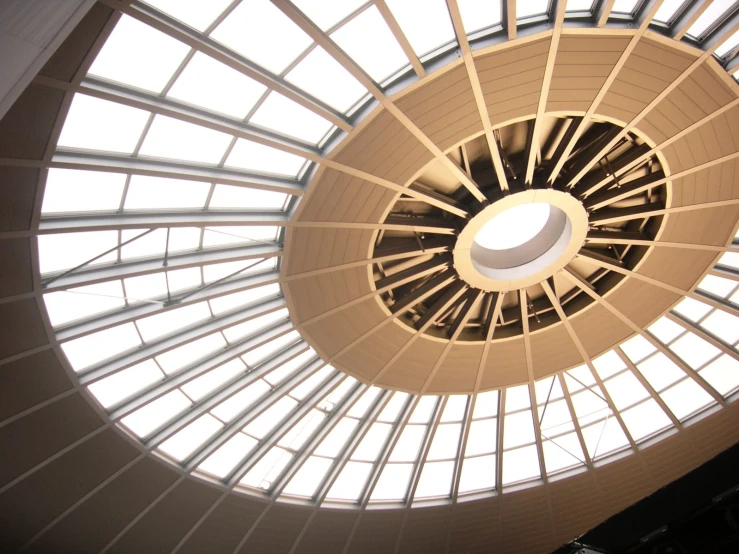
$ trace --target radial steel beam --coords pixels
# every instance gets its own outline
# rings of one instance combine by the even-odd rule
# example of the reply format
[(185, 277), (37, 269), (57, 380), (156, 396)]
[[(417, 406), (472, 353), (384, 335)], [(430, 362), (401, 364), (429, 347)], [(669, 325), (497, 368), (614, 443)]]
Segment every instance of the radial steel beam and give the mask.
[(652, 285), (672, 293), (699, 301), (732, 315), (739, 316), (739, 308), (723, 299), (718, 298), (708, 294), (683, 290), (670, 284), (637, 272), (631, 270), (612, 262), (604, 257), (596, 257), (590, 252), (585, 249), (581, 249), (577, 255), (582, 258), (604, 268)]
[[(235, 359), (283, 335), (291, 330), (289, 324), (283, 323), (276, 326), (260, 330), (220, 352), (185, 369), (172, 374), (137, 393), (132, 397), (109, 409), (109, 419), (116, 421), (132, 413), (146, 404), (196, 379), (202, 375)], [(303, 340), (298, 340), (275, 354), (254, 368), (248, 368), (239, 376), (233, 379), (227, 384), (205, 397), (218, 397), (217, 403), (225, 400), (278, 367), (301, 354), (310, 351), (308, 346)], [(215, 404), (211, 401), (208, 405)]]
[(123, 279), (160, 272), (220, 263), (240, 261), (259, 258), (268, 258), (282, 255), (281, 245), (274, 243), (209, 249), (190, 252), (177, 253), (168, 255), (166, 266), (162, 255), (154, 258), (139, 259), (98, 266), (89, 266), (57, 279), (49, 286), (43, 286), (44, 291), (48, 292), (70, 288), (89, 285), (111, 280)]
[[(225, 480), (229, 488), (235, 487), (239, 482), (274, 445), (287, 433), (306, 415), (332, 390), (345, 378), (343, 373), (335, 371), (326, 381), (301, 402), (299, 406), (284, 418), (230, 473)], [(308, 440), (308, 444), (319, 436), (323, 438), (332, 429), (348, 409), (359, 397), (367, 387), (358, 381), (347, 394), (342, 401)], [(286, 484), (286, 480), (282, 480), (281, 489)], [(300, 452), (306, 452), (307, 443)], [(274, 485), (270, 492), (270, 496), (275, 490)], [(312, 444), (314, 449), (317, 444)]]
[(583, 200), (584, 207), (589, 210), (596, 210), (623, 199), (645, 192), (670, 180), (674, 180), (674, 178), (667, 178), (661, 170), (647, 175), (621, 184), (607, 190), (601, 190)]
[(637, 205), (625, 208), (609, 208), (593, 212), (589, 218), (589, 222), (594, 225), (600, 225), (633, 219), (643, 219), (664, 213), (665, 208), (663, 202), (653, 202), (655, 203)]
[(678, 40), (682, 39), (690, 28), (710, 5), (714, 0), (693, 0), (683, 12), (679, 14), (676, 19), (672, 22), (670, 35), (673, 39)]
[(285, 303), (283, 298), (278, 297), (251, 307), (235, 310), (200, 322), (159, 339), (141, 345), (136, 348), (118, 355), (113, 358), (83, 370), (78, 375), (80, 383), (87, 385), (178, 347), (233, 326), (284, 308)]
[(549, 49), (535, 117), (533, 125), (532, 146), (528, 151), (528, 157), (525, 161), (526, 165), (524, 181), (529, 187), (533, 181), (533, 175), (536, 164), (536, 157), (540, 143), (540, 138), (548, 96), (553, 76), (553, 72), (564, 24), (567, 0), (552, 0), (553, 18), (553, 32), (550, 41)]
[[(728, 246), (709, 245), (692, 243), (657, 241), (650, 238), (645, 233), (634, 233), (603, 230), (590, 230), (585, 240), (589, 243), (594, 244), (617, 244), (639, 246), (677, 248), (681, 249), (698, 250), (717, 252), (739, 252), (739, 240)], [(589, 255), (596, 252), (587, 250), (584, 251)]]
[[(502, 191), (507, 191), (509, 187), (498, 144), (493, 132), (492, 125), (473, 56), (462, 20), (457, 0), (447, 0), (447, 5), (455, 32), (460, 48), (482, 125), (484, 133), (493, 164), (498, 183)], [(485, 202), (485, 197), (476, 185), (474, 191), (470, 190), (478, 201)], [(515, 20), (513, 28), (515, 34)]]
[(615, 5), (615, 0), (601, 0), (594, 14), (594, 18), (596, 22), (596, 27), (604, 27), (606, 24), (613, 8), (614, 3)]
[[(618, 173), (627, 167), (632, 167), (635, 161), (643, 158), (647, 152), (651, 150), (648, 144), (645, 143), (640, 145), (634, 146), (608, 163), (608, 172), (603, 171), (603, 174), (590, 174), (580, 181), (573, 189), (573, 194), (580, 197), (591, 195), (600, 189), (612, 185), (620, 186), (619, 181), (614, 175)], [(663, 172), (661, 176), (665, 176)]]
[[(547, 180), (552, 183), (557, 179), (564, 163), (568, 158), (572, 150), (592, 118), (600, 104), (643, 35), (647, 30), (652, 19), (661, 5), (662, 0), (648, 0), (635, 23), (637, 27), (634, 34), (596, 95), (587, 111), (580, 121), (576, 131), (572, 135), (561, 156), (553, 166)], [(565, 179), (564, 185), (568, 186), (578, 181), (587, 171), (579, 172), (571, 179)], [(610, 13), (610, 9), (597, 15), (599, 26), (602, 20), (604, 25)], [(598, 161), (602, 156), (597, 156), (594, 163)], [(610, 150), (610, 143), (605, 151)]]
[(293, 195), (302, 195), (305, 189), (303, 185), (295, 179), (275, 177), (253, 174), (243, 170), (222, 168), (215, 166), (165, 160), (136, 158), (123, 155), (90, 153), (65, 150), (61, 148), (56, 150), (49, 166), (53, 168), (76, 169), (110, 172), (188, 180), (210, 183), (219, 183), (250, 188), (254, 188)]
[[(267, 359), (265, 371), (260, 371), (261, 365), (252, 372), (244, 374), (224, 387), (215, 391), (193, 403), (189, 408), (153, 431), (142, 440), (148, 449), (154, 449), (196, 420), (232, 397), (245, 389), (259, 378), (258, 376), (266, 374), (281, 364)], [(284, 389), (279, 385), (260, 399), (265, 400), (271, 405), (277, 400), (274, 391), (278, 389), (284, 392)], [(278, 354), (277, 358), (281, 359), (285, 358)]]
[(416, 74), (420, 78), (425, 77), (426, 73), (424, 67), (416, 54), (402, 29), (384, 0), (374, 0), (374, 3), (380, 13), (406, 56), (410, 62)]
[[(410, 510), (413, 502), (422, 471), (424, 466), (442, 415), (448, 401), (449, 396), (438, 397), (422, 440), (420, 450), (418, 457), (414, 463), (404, 500), (406, 507), (406, 517), (407, 515), (407, 510)], [(399, 534), (399, 541), (402, 534)]]
[[(191, 472), (213, 453), (247, 425), (283, 397), (292, 389), (299, 385), (313, 375), (326, 364), (319, 359), (315, 359), (305, 365), (275, 387), (269, 392), (244, 410), (224, 426), (221, 431), (191, 454), (182, 464), (187, 471)], [(334, 372), (325, 382), (338, 383), (342, 377), (339, 372)], [(322, 391), (322, 386), (317, 388)]]
[[(722, 406), (726, 406), (726, 402), (722, 396), (702, 377), (694, 370), (688, 366), (668, 348), (667, 348), (653, 336), (649, 332), (645, 331), (624, 314), (596, 292), (585, 286), (566, 268), (560, 273), (578, 287), (595, 301), (597, 302), (628, 327), (635, 333), (641, 336), (645, 339), (693, 379)], [(595, 371), (592, 372), (597, 375)]]
[(263, 68), (211, 38), (195, 30), (158, 10), (138, 1), (129, 5), (113, 0), (102, 0), (105, 4), (156, 29), (238, 71), (290, 99), (346, 131), (350, 131), (352, 127), (345, 116), (327, 104), (302, 90), (283, 78)]

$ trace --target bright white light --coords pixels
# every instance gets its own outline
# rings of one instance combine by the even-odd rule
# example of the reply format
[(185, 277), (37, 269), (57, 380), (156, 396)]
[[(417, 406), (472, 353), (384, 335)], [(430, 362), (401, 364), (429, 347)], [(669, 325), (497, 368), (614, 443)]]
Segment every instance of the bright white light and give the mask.
[(524, 244), (536, 236), (544, 227), (549, 219), (550, 209), (549, 203), (529, 203), (516, 206), (499, 214), (485, 224), (475, 237), (474, 241), (482, 247), (493, 250), (507, 250)]

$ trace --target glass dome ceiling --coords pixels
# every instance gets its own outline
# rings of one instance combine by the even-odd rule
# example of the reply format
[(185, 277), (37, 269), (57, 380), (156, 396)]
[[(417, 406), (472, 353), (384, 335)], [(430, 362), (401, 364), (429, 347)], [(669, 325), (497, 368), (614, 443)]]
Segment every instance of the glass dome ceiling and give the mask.
[[(385, 91), (423, 76), (436, 55), (458, 48), (454, 26), (445, 1), (211, 1), (150, 0), (127, 8), (78, 87), (62, 129), (43, 199), (38, 250), (46, 309), (60, 346), (80, 381), (116, 423), (154, 452), (194, 474), (236, 490), (319, 504), (402, 505), (469, 498), (569, 475), (633, 452), (726, 404), (739, 388), (739, 321), (730, 312), (739, 305), (737, 241), (698, 285), (698, 292), (730, 309), (722, 310), (688, 297), (649, 327), (593, 361), (534, 382), (470, 395), (420, 396), (368, 386), (324, 363), (291, 323), (279, 283), (284, 230), (314, 168), (373, 103), (367, 88), (297, 23), (305, 15)], [(511, 6), (521, 28), (554, 18), (550, 2), (533, 0), (507, 4), (458, 0), (459, 17), (470, 40), (506, 35)], [(703, 46), (733, 9), (731, 2), (715, 1), (683, 34), (690, 44)], [(654, 18), (652, 28), (676, 31), (690, 2), (664, 2)], [(640, 17), (643, 2), (616, 0), (610, 17), (614, 22)], [(568, 0), (567, 19), (598, 16), (598, 2)], [(733, 34), (713, 54), (728, 69), (733, 66), (739, 35)]]

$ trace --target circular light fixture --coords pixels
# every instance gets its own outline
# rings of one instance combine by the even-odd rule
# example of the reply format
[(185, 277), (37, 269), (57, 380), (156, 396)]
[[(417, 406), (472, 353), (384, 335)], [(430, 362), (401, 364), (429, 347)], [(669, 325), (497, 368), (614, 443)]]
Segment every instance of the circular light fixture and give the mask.
[(530, 286), (548, 277), (564, 267), (579, 250), (586, 236), (588, 223), (587, 214), (581, 203), (569, 194), (551, 189), (541, 190), (529, 190), (510, 195), (486, 207), (470, 220), (459, 236), (454, 251), (454, 264), (459, 275), (472, 286), (487, 291), (505, 291)]
[(509, 250), (528, 242), (540, 233), (547, 223), (551, 212), (549, 204), (537, 202), (515, 206), (499, 214), (489, 221), (479, 230), (474, 239), (476, 245), (489, 250)]

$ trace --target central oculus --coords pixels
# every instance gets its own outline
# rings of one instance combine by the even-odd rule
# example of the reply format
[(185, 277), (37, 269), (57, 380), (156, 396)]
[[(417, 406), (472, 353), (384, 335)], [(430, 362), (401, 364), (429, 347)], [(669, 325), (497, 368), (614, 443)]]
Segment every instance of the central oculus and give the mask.
[(588, 225), (587, 213), (581, 203), (568, 193), (550, 189), (529, 190), (509, 195), (485, 208), (471, 219), (460, 234), (454, 249), (454, 266), (461, 278), (474, 287), (487, 291), (506, 291), (532, 286), (546, 279), (567, 265), (581, 248), (586, 237)]

